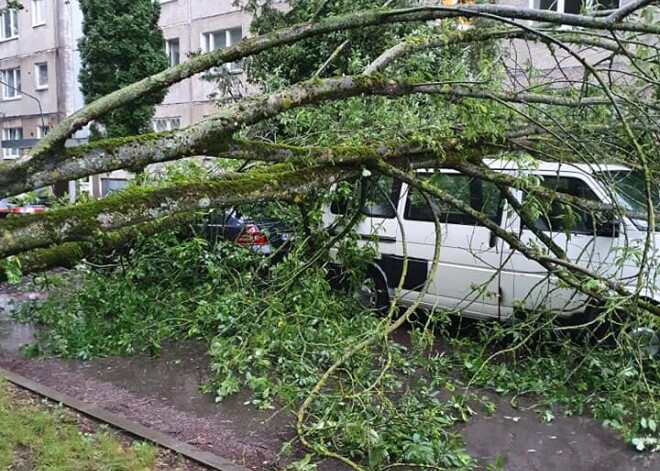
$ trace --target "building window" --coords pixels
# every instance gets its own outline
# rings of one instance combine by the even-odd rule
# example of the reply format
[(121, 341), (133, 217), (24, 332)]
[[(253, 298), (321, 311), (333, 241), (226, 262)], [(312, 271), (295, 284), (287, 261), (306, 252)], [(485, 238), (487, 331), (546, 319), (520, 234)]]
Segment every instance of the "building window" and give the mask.
[(165, 45), (165, 50), (168, 57), (169, 63), (170, 66), (174, 66), (180, 63), (179, 41), (178, 37), (173, 39), (166, 40)]
[(49, 127), (47, 126), (43, 126), (39, 125), (41, 126), (37, 126), (37, 138), (40, 139), (46, 136), (49, 130)]
[(47, 63), (39, 63), (35, 65), (35, 73), (36, 89), (44, 89), (48, 88), (48, 67)]
[(154, 118), (152, 122), (153, 128), (155, 132), (159, 132), (175, 130), (180, 128), (180, 117), (171, 117), (169, 118)]
[[(242, 40), (242, 28), (240, 27), (223, 30), (220, 30), (203, 34), (203, 47), (204, 53), (234, 45)], [(239, 73), (242, 72), (235, 63), (227, 63), (223, 65), (227, 70)]]
[(531, 0), (531, 8), (555, 11), (560, 13), (579, 14), (584, 11), (607, 10), (617, 9), (619, 6), (619, 0)]
[(22, 128), (3, 128), (2, 132), (3, 148), (3, 157), (6, 159), (12, 159), (20, 157), (20, 149), (18, 146), (12, 147), (10, 142), (5, 141), (19, 141), (23, 139)]
[(45, 0), (32, 0), (32, 25), (33, 27), (46, 24), (45, 17)]
[(2, 83), (2, 95), (3, 99), (13, 99), (20, 98), (21, 94), (21, 89), (20, 68), (14, 68), (12, 69), (8, 69), (1, 71)]
[(116, 178), (101, 178), (101, 197), (106, 196), (112, 192), (119, 191), (124, 188), (128, 186), (128, 180), (124, 179)]
[(6, 9), (0, 10), (0, 21), (1, 25), (0, 34), (0, 40), (10, 39), (18, 36), (18, 30), (17, 11), (14, 9), (4, 8)]

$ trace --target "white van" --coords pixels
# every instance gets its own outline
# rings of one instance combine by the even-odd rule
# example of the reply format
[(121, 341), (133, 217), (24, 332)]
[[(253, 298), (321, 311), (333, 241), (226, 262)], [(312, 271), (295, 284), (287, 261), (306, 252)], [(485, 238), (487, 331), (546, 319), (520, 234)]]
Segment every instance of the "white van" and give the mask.
[[(422, 302), (423, 307), (451, 309), (471, 318), (507, 320), (519, 308), (533, 309), (543, 307), (557, 312), (559, 316), (569, 317), (587, 311), (587, 297), (576, 290), (563, 287), (540, 265), (515, 250), (469, 216), (446, 205), (434, 203), (441, 223), (441, 243), (439, 264)], [(601, 203), (603, 207), (620, 207), (625, 215), (601, 224), (594, 221), (594, 213), (551, 201), (544, 216), (538, 218), (536, 225), (567, 253), (570, 260), (609, 279), (619, 279), (634, 290), (640, 268), (634, 261), (643, 248), (647, 233), (643, 177), (640, 173), (622, 165), (591, 166), (578, 164), (533, 162), (525, 169), (511, 161), (494, 160), (486, 162), (494, 172), (537, 178), (541, 185), (565, 194)], [(408, 268), (400, 298), (401, 305), (410, 304), (417, 298), (429, 275), (436, 241), (433, 213), (427, 201), (405, 183), (378, 176), (365, 190), (367, 203), (362, 206), (363, 220), (355, 227), (363, 243), (376, 243), (378, 256), (364, 285), (369, 302), (375, 307), (387, 304), (401, 278), (405, 247), (408, 259)], [(487, 216), (506, 230), (519, 234), (523, 243), (534, 244), (538, 239), (514, 211), (509, 211), (507, 203), (495, 185), (451, 170), (418, 171), (417, 178), (432, 178), (433, 183)], [(658, 256), (656, 252), (660, 236), (658, 231), (653, 238), (652, 254), (645, 269), (642, 296), (660, 303), (660, 290), (657, 278)], [(336, 202), (324, 212), (325, 225), (341, 224), (342, 205)], [(522, 202), (525, 196), (521, 190), (511, 189), (517, 201)]]

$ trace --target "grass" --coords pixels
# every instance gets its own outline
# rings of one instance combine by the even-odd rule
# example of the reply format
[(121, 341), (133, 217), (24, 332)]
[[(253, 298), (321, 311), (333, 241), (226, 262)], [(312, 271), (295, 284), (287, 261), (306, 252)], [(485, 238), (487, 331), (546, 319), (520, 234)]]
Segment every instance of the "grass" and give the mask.
[(0, 469), (17, 471), (21, 470), (76, 471), (82, 470), (97, 471), (141, 471), (154, 469), (157, 463), (158, 449), (151, 444), (135, 441), (122, 440), (120, 435), (60, 406), (40, 400), (33, 395), (8, 383), (4, 378), (0, 377)]

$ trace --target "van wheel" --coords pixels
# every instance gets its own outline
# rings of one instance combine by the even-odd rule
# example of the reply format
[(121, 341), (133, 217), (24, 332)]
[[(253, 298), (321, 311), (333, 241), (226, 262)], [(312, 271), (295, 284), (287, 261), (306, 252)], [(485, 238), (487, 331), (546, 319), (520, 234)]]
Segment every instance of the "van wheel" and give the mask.
[(387, 285), (382, 275), (374, 269), (368, 269), (363, 278), (354, 289), (353, 293), (354, 297), (362, 307), (368, 310), (376, 311), (381, 313), (385, 313), (389, 305), (390, 300)]
[(584, 324), (583, 331), (579, 333), (579, 338), (595, 344), (604, 342), (607, 344), (614, 344), (619, 333), (621, 324), (618, 319), (619, 315), (617, 312), (611, 313), (609, 316), (605, 315), (603, 309), (596, 303), (588, 306), (582, 315), (577, 316), (578, 324)]
[(660, 353), (660, 338), (655, 330), (649, 327), (645, 327), (623, 328), (624, 324), (623, 320), (624, 314), (617, 311), (611, 314), (612, 319), (599, 319), (602, 311), (595, 306), (588, 308), (585, 313), (585, 322), (592, 322), (589, 332), (591, 339), (600, 343), (604, 341), (608, 344), (615, 345), (625, 336), (628, 341), (623, 343), (632, 347), (633, 353), (641, 358), (652, 358), (656, 356)]

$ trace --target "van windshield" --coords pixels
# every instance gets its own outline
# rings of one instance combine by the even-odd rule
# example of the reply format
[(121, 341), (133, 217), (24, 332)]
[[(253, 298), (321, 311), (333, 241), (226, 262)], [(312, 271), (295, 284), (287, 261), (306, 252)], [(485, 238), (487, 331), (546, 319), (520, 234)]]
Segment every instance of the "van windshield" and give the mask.
[[(616, 171), (606, 171), (598, 172), (594, 175), (605, 184), (615, 199), (617, 204), (625, 210), (627, 215), (639, 230), (647, 230), (648, 226), (647, 197), (646, 197), (644, 176), (642, 172), (633, 170), (618, 170)], [(660, 231), (660, 193), (654, 184), (652, 196), (653, 203), (656, 213), (656, 231)]]

